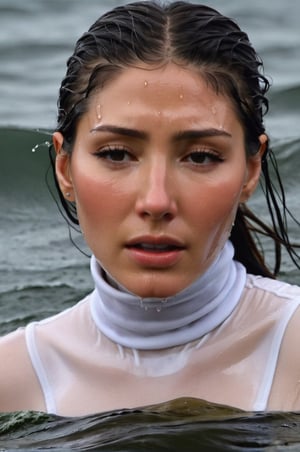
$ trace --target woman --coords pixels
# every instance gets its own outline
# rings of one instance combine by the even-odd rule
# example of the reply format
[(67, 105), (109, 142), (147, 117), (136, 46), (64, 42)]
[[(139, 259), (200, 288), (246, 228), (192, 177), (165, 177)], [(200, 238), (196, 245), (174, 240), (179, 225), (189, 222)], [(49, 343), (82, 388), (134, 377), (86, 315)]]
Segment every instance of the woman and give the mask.
[[(249, 410), (292, 410), (300, 408), (299, 386), (300, 364), (294, 345), (298, 339), (300, 288), (274, 280), (280, 268), (280, 248), (284, 246), (299, 269), (299, 257), (288, 239), (284, 225), (286, 208), (281, 212), (268, 168), (268, 160), (272, 157), (262, 118), (269, 105), (265, 96), (270, 84), (261, 72), (262, 64), (248, 39), (235, 22), (206, 6), (177, 2), (164, 6), (150, 2), (139, 2), (116, 8), (103, 16), (78, 40), (61, 87), (58, 105), (58, 125), (53, 137), (56, 183), (68, 219), (79, 225), (92, 252), (91, 271), (96, 289), (77, 305), (51, 318), (34, 323), (3, 338), (0, 347), (1, 362), (6, 364), (0, 376), (0, 406), (3, 411), (31, 409), (71, 416), (156, 403), (184, 396), (196, 397)], [(266, 196), (273, 225), (268, 227), (245, 206), (258, 184), (262, 171), (264, 177)], [(268, 269), (252, 235), (260, 232), (274, 240), (276, 252), (275, 270)]]

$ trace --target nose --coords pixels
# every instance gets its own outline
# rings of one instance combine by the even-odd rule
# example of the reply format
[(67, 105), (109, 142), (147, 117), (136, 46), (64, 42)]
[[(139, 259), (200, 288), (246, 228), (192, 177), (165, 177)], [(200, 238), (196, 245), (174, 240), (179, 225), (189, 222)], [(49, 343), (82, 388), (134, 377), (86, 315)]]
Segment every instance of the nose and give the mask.
[(141, 174), (138, 195), (136, 203), (136, 210), (139, 216), (156, 221), (161, 220), (171, 221), (176, 215), (177, 211), (177, 203), (175, 197), (174, 189), (175, 187), (170, 170), (165, 162), (158, 161), (148, 165)]

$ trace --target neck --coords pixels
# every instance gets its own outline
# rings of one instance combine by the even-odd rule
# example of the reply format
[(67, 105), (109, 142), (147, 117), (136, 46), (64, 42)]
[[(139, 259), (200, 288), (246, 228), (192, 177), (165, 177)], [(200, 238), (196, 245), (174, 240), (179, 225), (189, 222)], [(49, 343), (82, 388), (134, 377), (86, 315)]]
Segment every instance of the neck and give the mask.
[(193, 283), (178, 294), (165, 299), (153, 298), (141, 298), (127, 291), (115, 281), (111, 284), (104, 280), (102, 268), (93, 255), (91, 262), (91, 270), (95, 285), (95, 289), (92, 295), (92, 314), (95, 322), (101, 331), (112, 340), (121, 345), (136, 349), (160, 349), (184, 344), (197, 339), (211, 331), (224, 321), (231, 313), (238, 302), (244, 287), (246, 278), (245, 268), (239, 263), (233, 260), (234, 251), (232, 244), (228, 241), (219, 255), (210, 268)]

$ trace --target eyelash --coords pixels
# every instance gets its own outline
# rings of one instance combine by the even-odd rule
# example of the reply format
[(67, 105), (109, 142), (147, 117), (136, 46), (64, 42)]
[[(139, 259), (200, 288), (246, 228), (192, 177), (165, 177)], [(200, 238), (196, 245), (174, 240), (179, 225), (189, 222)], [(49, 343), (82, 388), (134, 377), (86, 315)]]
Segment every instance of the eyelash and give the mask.
[[(220, 163), (224, 161), (224, 159), (219, 155), (213, 152), (205, 150), (201, 150), (197, 151), (193, 151), (188, 154), (184, 159), (186, 161), (192, 157), (197, 157), (197, 158), (201, 157), (201, 160), (204, 160), (208, 158), (210, 161), (210, 163)], [(191, 163), (195, 165), (199, 165), (203, 164), (203, 161), (199, 162), (200, 161), (191, 161)]]
[[(127, 149), (121, 146), (109, 146), (106, 148), (98, 151), (94, 154), (97, 158), (109, 161), (113, 164), (123, 164), (136, 159)], [(196, 151), (192, 151), (183, 158), (183, 161), (190, 163), (195, 166), (199, 165), (204, 166), (205, 164), (203, 160), (209, 159), (209, 163), (220, 163), (224, 161), (222, 157), (214, 152), (206, 150), (200, 150)], [(200, 156), (201, 161), (197, 160), (191, 160), (191, 157), (198, 158), (198, 160)]]
[[(94, 154), (97, 158), (110, 161), (110, 162), (119, 163), (124, 163), (130, 160), (134, 159), (132, 155), (127, 149), (122, 147), (123, 146), (116, 146), (112, 147), (108, 146), (108, 147), (102, 150), (98, 151)], [(124, 161), (125, 154), (129, 158), (125, 160)], [(121, 159), (116, 157), (120, 156), (120, 153), (123, 158)]]

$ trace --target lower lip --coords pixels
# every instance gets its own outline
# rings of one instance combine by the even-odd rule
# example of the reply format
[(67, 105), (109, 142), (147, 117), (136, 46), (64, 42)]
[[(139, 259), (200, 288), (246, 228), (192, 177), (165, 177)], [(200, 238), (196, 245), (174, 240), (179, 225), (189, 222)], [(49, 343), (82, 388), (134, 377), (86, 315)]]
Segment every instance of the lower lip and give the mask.
[(130, 258), (140, 265), (150, 267), (160, 268), (164, 268), (172, 266), (176, 264), (180, 259), (183, 253), (183, 249), (178, 249), (170, 251), (156, 252), (148, 250), (145, 250), (137, 248), (132, 248), (128, 247), (127, 250), (130, 256)]

